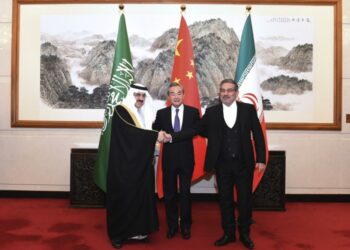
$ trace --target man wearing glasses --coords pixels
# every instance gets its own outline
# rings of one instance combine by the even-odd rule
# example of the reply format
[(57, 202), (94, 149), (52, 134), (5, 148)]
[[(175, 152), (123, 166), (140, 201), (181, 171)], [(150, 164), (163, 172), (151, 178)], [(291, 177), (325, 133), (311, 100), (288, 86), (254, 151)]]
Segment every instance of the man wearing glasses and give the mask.
[[(169, 239), (173, 238), (178, 231), (180, 223), (181, 234), (183, 239), (188, 239), (192, 236), (190, 230), (192, 222), (190, 189), (192, 176), (194, 168), (194, 150), (192, 137), (177, 143), (166, 143), (163, 147), (162, 163), (163, 181), (164, 200), (166, 212), (166, 218), (168, 226), (167, 237)], [(153, 125), (153, 129), (158, 130), (162, 130), (168, 133), (178, 132), (191, 127), (200, 119), (198, 109), (183, 104), (184, 96), (184, 90), (182, 86), (176, 83), (171, 83), (168, 89), (168, 96), (172, 105), (157, 112), (156, 119)], [(178, 206), (178, 182), (179, 184), (179, 209)]]

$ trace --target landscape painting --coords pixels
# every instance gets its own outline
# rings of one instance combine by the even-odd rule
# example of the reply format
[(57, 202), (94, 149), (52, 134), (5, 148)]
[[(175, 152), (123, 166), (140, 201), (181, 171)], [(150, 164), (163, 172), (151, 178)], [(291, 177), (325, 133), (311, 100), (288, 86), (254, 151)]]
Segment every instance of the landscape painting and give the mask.
[[(115, 50), (119, 19), (121, 13), (117, 4), (103, 3), (63, 3), (58, 0), (54, 0), (40, 4), (40, 0), (34, 4), (21, 0), (15, 7), (13, 41), (13, 59), (14, 72), (12, 92), (12, 126), (97, 128), (101, 126), (106, 102)], [(335, 21), (341, 13), (338, 3), (327, 2), (317, 5), (305, 0), (305, 3), (277, 4), (265, 4), (253, 5), (250, 12), (254, 34), (258, 75), (263, 101), (265, 119), (268, 128), (279, 129), (338, 129), (340, 125), (341, 61), (338, 55), (341, 48), (341, 27)], [(184, 13), (180, 9), (180, 4), (163, 4), (155, 3), (125, 4), (123, 12), (125, 16), (136, 82), (145, 84), (154, 100), (154, 110), (164, 107), (173, 66), (174, 56), (181, 16), (185, 18), (191, 35), (202, 111), (218, 102), (218, 90), (220, 81), (226, 78), (234, 78), (243, 27), (247, 16), (246, 5), (227, 2), (223, 4), (187, 4)], [(56, 1), (61, 4), (50, 4)]]
[[(105, 105), (113, 60), (116, 34), (112, 29), (95, 29), (97, 22), (101, 28), (107, 23), (114, 23), (103, 16), (88, 15), (54, 15), (41, 17), (40, 94), (43, 103), (53, 108), (84, 109), (103, 109)], [(298, 16), (288, 17), (254, 16), (253, 21), (257, 55), (257, 60), (264, 102), (264, 109), (271, 111), (278, 110), (283, 111), (312, 110), (313, 70), (313, 23), (311, 18)], [(195, 19), (189, 28), (193, 44), (197, 74), (202, 106), (204, 108), (217, 100), (218, 84), (222, 79), (234, 77), (240, 43), (238, 31), (245, 18), (244, 14), (239, 17), (219, 17), (208, 19)], [(129, 34), (129, 38), (135, 71), (136, 81), (147, 85), (153, 98), (157, 100), (166, 100), (166, 87), (171, 74), (178, 29), (170, 21), (167, 29), (158, 31), (159, 36), (149, 37), (143, 36), (143, 27)], [(75, 24), (73, 28), (65, 25), (67, 21)]]

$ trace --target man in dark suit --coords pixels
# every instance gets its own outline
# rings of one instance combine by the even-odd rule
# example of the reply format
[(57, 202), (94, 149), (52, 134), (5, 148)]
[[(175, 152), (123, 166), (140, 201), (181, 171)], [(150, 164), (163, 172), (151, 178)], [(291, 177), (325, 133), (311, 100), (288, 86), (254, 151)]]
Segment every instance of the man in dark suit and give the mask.
[[(234, 212), (233, 193), (233, 187), (236, 186), (237, 194), (237, 203), (239, 215), (237, 220), (240, 239), (244, 246), (250, 249), (254, 249), (254, 244), (250, 237), (250, 229), (252, 213), (252, 187), (254, 167), (258, 167), (260, 172), (265, 169), (265, 161), (266, 155), (264, 137), (256, 111), (253, 105), (237, 102), (238, 92), (238, 85), (231, 79), (226, 79), (221, 82), (219, 95), (221, 103), (207, 109), (202, 119), (193, 129), (189, 129), (180, 133), (175, 133), (171, 134), (171, 142), (175, 144), (196, 134), (200, 134), (208, 138), (207, 150), (204, 169), (207, 173), (216, 170), (216, 176), (218, 187), (222, 224), (224, 231), (224, 235), (214, 243), (217, 246), (222, 246), (227, 244), (236, 240), (235, 232), (236, 228), (236, 224)], [(256, 158), (255, 162), (253, 145), (251, 139), (253, 135)]]
[[(166, 216), (168, 227), (167, 238), (170, 239), (174, 237), (178, 230), (179, 220), (179, 216), (177, 200), (178, 187), (177, 183), (179, 183), (180, 215), (180, 225), (182, 237), (188, 240), (191, 236), (190, 228), (192, 223), (191, 208), (191, 200), (190, 193), (191, 181), (194, 168), (194, 151), (192, 137), (177, 143), (167, 144), (163, 145), (162, 165), (164, 198), (166, 212)], [(184, 90), (182, 86), (176, 83), (171, 83), (168, 90), (168, 95), (170, 99), (171, 106), (158, 111), (153, 125), (153, 129), (158, 130), (162, 130), (168, 133), (178, 132), (184, 129), (192, 127), (200, 119), (198, 109), (183, 104), (184, 96)]]

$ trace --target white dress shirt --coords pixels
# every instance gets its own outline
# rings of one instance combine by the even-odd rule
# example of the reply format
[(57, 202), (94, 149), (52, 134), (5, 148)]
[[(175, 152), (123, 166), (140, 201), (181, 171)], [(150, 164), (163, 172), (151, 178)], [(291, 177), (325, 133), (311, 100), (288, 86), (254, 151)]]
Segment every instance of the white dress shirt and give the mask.
[(225, 104), (221, 104), (223, 105), (223, 111), (224, 119), (228, 127), (231, 128), (233, 127), (236, 121), (237, 117), (237, 104), (235, 100), (230, 106), (226, 106)]
[(142, 128), (146, 129), (145, 120), (145, 118), (143, 112), (141, 108), (137, 109), (138, 116), (140, 124)]

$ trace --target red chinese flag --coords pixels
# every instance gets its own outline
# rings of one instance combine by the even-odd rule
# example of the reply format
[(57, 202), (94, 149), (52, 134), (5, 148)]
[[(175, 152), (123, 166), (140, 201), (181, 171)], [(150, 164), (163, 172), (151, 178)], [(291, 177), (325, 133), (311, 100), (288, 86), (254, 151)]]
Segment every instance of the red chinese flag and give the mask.
[[(196, 78), (196, 68), (195, 68), (193, 51), (191, 38), (186, 21), (182, 15), (176, 46), (174, 60), (173, 70), (171, 78), (171, 81), (181, 84), (184, 88), (185, 93), (184, 104), (197, 108), (202, 116), (200, 102), (198, 86)], [(195, 155), (195, 163), (192, 181), (197, 180), (205, 174), (203, 169), (206, 150), (206, 143), (205, 139), (198, 136), (196, 136), (193, 140)], [(163, 197), (162, 176), (162, 170), (161, 166), (162, 158), (160, 153), (157, 169), (157, 190), (159, 198)], [(167, 104), (170, 105), (169, 101)]]

